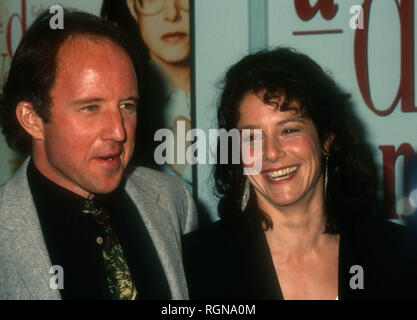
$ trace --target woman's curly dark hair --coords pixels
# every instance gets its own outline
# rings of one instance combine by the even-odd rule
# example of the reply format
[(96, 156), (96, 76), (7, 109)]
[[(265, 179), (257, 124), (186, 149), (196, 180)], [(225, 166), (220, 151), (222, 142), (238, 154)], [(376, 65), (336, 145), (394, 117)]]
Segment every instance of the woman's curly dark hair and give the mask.
[[(353, 112), (348, 93), (344, 93), (319, 65), (306, 55), (289, 48), (278, 48), (269, 51), (262, 51), (245, 57), (228, 70), (225, 77), (218, 109), (218, 126), (227, 130), (235, 128), (239, 119), (239, 107), (246, 94), (251, 93), (257, 94), (265, 104), (273, 105), (281, 111), (287, 111), (291, 102), (299, 102), (301, 116), (311, 119), (315, 125), (322, 147), (329, 137), (334, 137), (329, 151), (328, 166), (328, 184), (325, 198), (326, 208), (326, 233), (339, 233), (341, 224), (344, 218), (355, 213), (371, 213), (376, 195), (376, 169), (370, 150), (365, 141), (364, 132)], [(246, 211), (242, 212), (241, 205), (245, 181), (242, 165), (232, 164), (222, 164), (218, 161), (214, 169), (215, 190), (220, 199), (218, 207), (220, 219), (232, 224), (247, 218), (250, 223), (259, 223), (267, 229), (274, 227), (268, 214), (260, 211), (252, 191)], [(285, 97), (284, 103), (277, 107), (274, 101), (278, 97)], [(233, 149), (229, 140), (229, 155)]]

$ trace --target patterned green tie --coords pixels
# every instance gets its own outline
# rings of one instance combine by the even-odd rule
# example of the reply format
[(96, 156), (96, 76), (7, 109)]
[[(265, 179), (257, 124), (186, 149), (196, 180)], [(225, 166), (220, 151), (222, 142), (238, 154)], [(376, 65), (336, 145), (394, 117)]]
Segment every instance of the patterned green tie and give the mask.
[(98, 224), (104, 228), (104, 239), (98, 238), (97, 239), (98, 244), (101, 244), (108, 288), (113, 298), (119, 300), (134, 300), (138, 298), (138, 293), (133, 282), (129, 269), (120, 244), (111, 226), (109, 217), (106, 211), (102, 209), (96, 209), (92, 200), (86, 200), (82, 212), (86, 214), (90, 214), (94, 216)]

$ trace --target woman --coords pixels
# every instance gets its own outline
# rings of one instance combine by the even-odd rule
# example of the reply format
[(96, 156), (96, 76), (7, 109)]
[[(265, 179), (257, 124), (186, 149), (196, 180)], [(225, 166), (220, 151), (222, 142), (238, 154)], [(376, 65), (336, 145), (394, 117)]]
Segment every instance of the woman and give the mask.
[[(262, 171), (258, 174), (245, 176), (242, 169), (252, 165), (217, 164), (215, 168), (216, 189), (220, 197), (218, 209), (221, 220), (201, 230), (187, 235), (184, 240), (184, 259), (191, 299), (331, 299), (412, 297), (416, 292), (415, 277), (409, 268), (414, 260), (403, 251), (404, 231), (400, 226), (370, 218), (376, 190), (375, 169), (371, 155), (364, 142), (363, 133), (352, 114), (347, 95), (343, 93), (317, 63), (305, 55), (286, 48), (249, 55), (230, 68), (227, 73), (218, 111), (218, 126), (229, 130), (233, 128), (252, 130), (248, 139), (242, 138), (242, 150), (249, 149), (255, 157), (262, 160)], [(261, 144), (262, 154), (254, 154), (256, 144)], [(262, 134), (256, 134), (254, 129), (262, 129)]]
[[(154, 142), (154, 133), (161, 128), (168, 128), (172, 130), (177, 142), (177, 131), (184, 127), (186, 133), (191, 127), (190, 86), (190, 74), (189, 11), (189, 0), (132, 0), (120, 1), (104, 0), (101, 15), (128, 32), (136, 43), (146, 61), (145, 72), (143, 82), (145, 95), (142, 101), (143, 112), (138, 133), (140, 144), (136, 149), (133, 161), (140, 164), (156, 168), (158, 164), (154, 161), (154, 151), (159, 142)], [(192, 184), (192, 177), (191, 166), (175, 161), (175, 163), (159, 167), (164, 171), (181, 176), (187, 183)], [(186, 150), (190, 142), (184, 141)]]

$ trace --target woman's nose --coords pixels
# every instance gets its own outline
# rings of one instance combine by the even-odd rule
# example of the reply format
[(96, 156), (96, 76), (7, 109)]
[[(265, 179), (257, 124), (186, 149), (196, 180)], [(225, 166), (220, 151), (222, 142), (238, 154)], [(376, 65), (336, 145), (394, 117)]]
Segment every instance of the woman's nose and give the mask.
[(278, 143), (280, 142), (273, 138), (271, 139), (265, 139), (264, 142), (264, 160), (272, 162), (275, 162), (283, 158), (286, 154), (282, 147), (281, 143)]
[(178, 5), (177, 0), (165, 0), (164, 3), (163, 11), (164, 17), (167, 20), (172, 22), (176, 21), (179, 17), (180, 13), (180, 9)]

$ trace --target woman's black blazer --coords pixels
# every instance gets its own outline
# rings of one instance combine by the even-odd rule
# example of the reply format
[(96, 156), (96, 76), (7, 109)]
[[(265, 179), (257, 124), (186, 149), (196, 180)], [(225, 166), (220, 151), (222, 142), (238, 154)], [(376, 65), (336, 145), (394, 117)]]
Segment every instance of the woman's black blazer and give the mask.
[[(220, 220), (184, 236), (183, 243), (184, 265), (191, 299), (238, 299), (261, 300), (283, 299), (278, 279), (264, 233), (260, 228), (241, 223), (232, 227)], [(417, 247), (417, 243), (410, 243), (406, 227), (393, 223), (368, 217), (354, 217), (343, 224), (340, 231), (338, 299), (417, 299), (417, 272), (414, 246)], [(360, 266), (363, 271), (363, 288), (358, 288), (359, 270), (354, 266)]]

